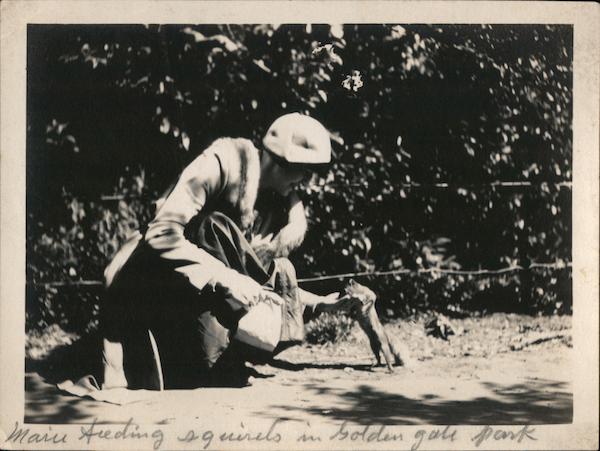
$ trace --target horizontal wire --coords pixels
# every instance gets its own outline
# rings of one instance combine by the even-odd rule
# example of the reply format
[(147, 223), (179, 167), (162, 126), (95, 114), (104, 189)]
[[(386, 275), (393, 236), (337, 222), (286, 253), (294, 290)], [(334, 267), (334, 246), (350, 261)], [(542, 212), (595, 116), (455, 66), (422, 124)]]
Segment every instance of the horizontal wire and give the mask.
[(27, 285), (38, 287), (51, 288), (71, 287), (88, 286), (92, 287), (95, 286), (105, 286), (104, 282), (96, 280), (77, 280), (75, 281), (62, 281), (42, 282), (38, 282), (26, 281)]
[[(523, 270), (541, 268), (561, 269), (572, 266), (569, 262), (561, 265), (554, 263), (535, 263), (527, 267), (516, 265), (495, 270), (484, 269), (478, 270), (460, 270), (433, 268), (424, 268), (416, 270), (404, 269), (381, 271), (369, 271), (299, 278), (297, 282), (310, 282), (327, 280), (344, 279), (355, 277), (385, 277), (395, 275), (431, 274), (438, 275), (494, 275)], [(497, 187), (536, 187), (546, 185), (572, 188), (572, 182), (544, 182), (534, 183), (527, 181), (497, 181), (487, 184), (470, 185), (466, 184), (454, 184), (443, 182), (430, 184), (410, 183), (393, 184), (393, 186), (424, 188), (430, 187), (439, 188), (444, 188), (484, 187), (488, 186)], [(28, 282), (27, 285), (40, 286), (48, 288), (53, 287), (104, 286), (104, 282), (95, 280), (80, 280), (78, 281)], [(147, 196), (101, 195), (100, 201), (113, 201), (144, 198)], [(314, 190), (323, 188), (327, 186), (364, 186), (364, 184), (327, 184), (323, 185), (310, 185), (307, 187)]]
[(384, 277), (394, 275), (410, 275), (421, 274), (444, 275), (496, 275), (511, 272), (542, 268), (557, 269), (562, 269), (573, 266), (570, 261), (563, 264), (551, 263), (534, 263), (527, 267), (515, 265), (495, 270), (484, 269), (476, 270), (460, 270), (436, 268), (424, 268), (416, 270), (404, 269), (381, 271), (369, 271), (331, 275), (327, 275), (304, 278), (299, 278), (297, 282), (308, 282), (338, 279), (345, 279), (355, 277)]
[[(395, 183), (390, 185), (405, 188), (449, 188), (458, 189), (463, 188), (486, 187), (531, 187), (538, 188), (546, 185), (550, 185), (558, 187), (572, 188), (572, 182), (568, 181), (556, 182), (540, 182), (518, 181), (497, 181), (483, 184), (465, 184), (444, 182), (428, 183), (419, 183), (415, 182), (409, 183)], [(153, 196), (145, 195), (133, 195), (129, 196), (125, 195), (114, 194), (112, 195), (99, 195), (100, 201), (116, 201), (132, 199), (149, 199)], [(330, 187), (358, 187), (365, 186), (365, 183), (326, 183), (322, 185), (312, 184), (305, 187), (315, 191)]]
[[(395, 275), (414, 275), (418, 274), (443, 275), (497, 275), (511, 272), (528, 270), (545, 268), (550, 269), (561, 269), (573, 267), (571, 262), (565, 262), (563, 263), (533, 263), (527, 267), (516, 265), (511, 266), (494, 270), (487, 269), (473, 270), (444, 269), (440, 268), (424, 268), (416, 270), (406, 269), (401, 269), (382, 271), (369, 271), (317, 276), (296, 279), (300, 283), (328, 280), (345, 279), (356, 277), (385, 277)], [(81, 280), (77, 281), (32, 282), (26, 283), (33, 286), (50, 288), (59, 287), (100, 286), (104, 286), (104, 282), (93, 280)]]
[[(427, 183), (419, 183), (415, 182), (405, 183), (393, 183), (388, 186), (407, 188), (452, 188), (452, 189), (484, 187), (530, 187), (539, 188), (543, 186), (554, 186), (559, 187), (572, 188), (572, 182), (568, 181), (556, 182), (539, 182), (517, 181), (498, 181), (484, 184), (466, 184), (445, 182)], [(365, 182), (363, 183), (344, 183), (340, 184), (332, 183), (326, 183), (322, 185), (316, 184), (309, 185), (306, 187), (314, 190), (321, 189), (325, 187), (352, 186), (364, 186), (369, 185)]]

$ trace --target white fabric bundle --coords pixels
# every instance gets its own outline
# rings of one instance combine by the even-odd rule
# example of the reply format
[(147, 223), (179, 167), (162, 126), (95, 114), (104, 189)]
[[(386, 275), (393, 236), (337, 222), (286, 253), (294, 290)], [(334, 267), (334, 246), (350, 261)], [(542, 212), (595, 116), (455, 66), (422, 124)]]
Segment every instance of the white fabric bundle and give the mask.
[(282, 306), (272, 302), (260, 302), (251, 308), (247, 314), (242, 317), (238, 324), (238, 329), (235, 338), (244, 343), (264, 351), (272, 352), (277, 345), (281, 337), (282, 317)]

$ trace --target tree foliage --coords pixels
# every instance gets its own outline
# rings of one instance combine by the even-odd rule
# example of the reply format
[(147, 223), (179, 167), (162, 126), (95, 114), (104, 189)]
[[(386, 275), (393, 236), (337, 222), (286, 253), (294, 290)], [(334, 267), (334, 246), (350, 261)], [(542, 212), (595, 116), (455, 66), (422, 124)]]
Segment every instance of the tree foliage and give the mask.
[[(191, 160), (219, 136), (244, 136), (259, 144), (264, 131), (278, 115), (293, 111), (305, 112), (324, 122), (332, 133), (335, 157), (329, 172), (303, 191), (311, 228), (303, 248), (293, 257), (300, 276), (392, 269), (493, 269), (539, 262), (556, 263), (563, 268), (514, 272), (496, 276), (407, 275), (370, 279), (368, 283), (379, 293), (383, 310), (395, 315), (429, 307), (457, 313), (470, 307), (485, 310), (570, 311), (570, 270), (564, 266), (571, 260), (572, 95), (572, 27), (539, 25), (320, 25), (30, 26), (28, 39), (27, 195), (28, 319), (31, 326), (84, 315), (78, 310), (96, 311), (98, 289), (48, 289), (39, 283), (101, 278), (103, 267), (127, 235), (151, 218), (153, 200)], [(316, 290), (338, 288), (334, 282), (310, 285)], [(520, 183), (514, 186), (498, 185), (499, 181)]]

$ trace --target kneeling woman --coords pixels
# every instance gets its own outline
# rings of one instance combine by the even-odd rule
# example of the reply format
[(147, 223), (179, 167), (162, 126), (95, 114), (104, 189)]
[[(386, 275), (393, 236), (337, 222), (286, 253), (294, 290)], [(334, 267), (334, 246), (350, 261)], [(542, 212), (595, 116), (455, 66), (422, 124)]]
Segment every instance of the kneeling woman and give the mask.
[[(216, 141), (184, 169), (178, 180), (157, 205), (156, 215), (149, 225), (120, 250), (106, 270), (107, 295), (102, 307), (101, 322), (103, 338), (103, 387), (126, 386), (130, 388), (178, 388), (208, 385), (243, 385), (246, 377), (244, 361), (262, 353), (276, 352), (304, 339), (303, 310), (306, 305), (331, 304), (337, 302), (337, 292), (323, 298), (298, 289), (293, 266), (285, 257), (302, 242), (306, 229), (304, 208), (293, 187), (310, 178), (314, 170), (331, 160), (330, 134), (319, 122), (309, 116), (293, 113), (278, 118), (268, 130), (260, 150), (246, 139), (223, 138)], [(270, 328), (277, 327), (275, 342), (263, 343), (252, 337), (253, 332), (241, 333), (240, 322), (253, 307), (263, 302), (264, 318), (258, 318), (258, 328), (268, 335)], [(280, 312), (275, 322), (271, 312)]]

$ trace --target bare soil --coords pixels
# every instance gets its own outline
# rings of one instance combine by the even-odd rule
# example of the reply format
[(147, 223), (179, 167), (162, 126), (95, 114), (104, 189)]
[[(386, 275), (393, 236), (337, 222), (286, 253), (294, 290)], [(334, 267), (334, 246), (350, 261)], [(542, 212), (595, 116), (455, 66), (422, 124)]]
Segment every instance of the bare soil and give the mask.
[[(368, 424), (533, 424), (568, 423), (572, 421), (571, 320), (570, 316), (538, 317), (497, 314), (485, 317), (450, 320), (456, 333), (445, 340), (428, 336), (424, 329), (425, 320), (397, 321), (386, 325), (387, 333), (408, 347), (413, 361), (409, 367), (396, 367), (392, 374), (383, 366), (376, 367), (366, 337), (356, 326), (347, 340), (336, 344), (299, 346), (283, 352), (267, 365), (257, 365), (250, 386), (242, 388), (207, 388), (192, 390), (172, 390), (158, 393), (148, 400), (122, 406), (79, 398), (60, 392), (29, 366), (26, 376), (26, 398), (25, 421), (29, 423), (83, 423), (96, 418), (101, 423), (123, 423), (133, 416), (138, 422), (168, 424), (183, 416), (193, 418), (223, 418), (227, 417), (277, 419), (304, 422), (341, 422)], [(43, 360), (48, 349), (48, 337), (30, 337), (27, 350), (29, 363)], [(56, 344), (71, 338), (52, 338)]]

